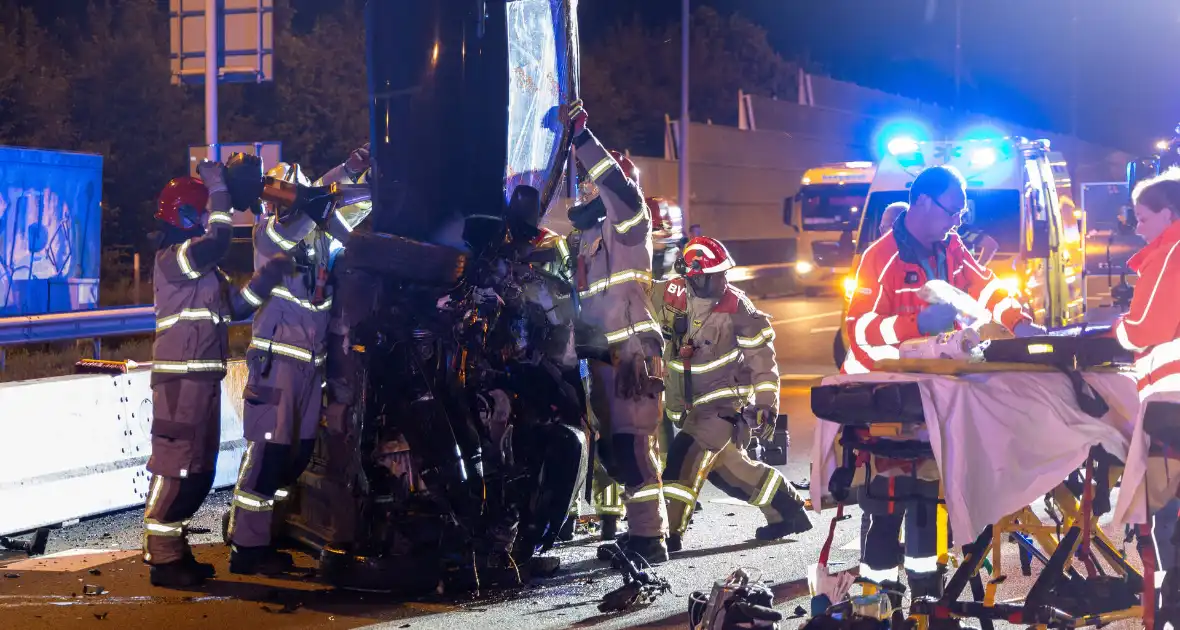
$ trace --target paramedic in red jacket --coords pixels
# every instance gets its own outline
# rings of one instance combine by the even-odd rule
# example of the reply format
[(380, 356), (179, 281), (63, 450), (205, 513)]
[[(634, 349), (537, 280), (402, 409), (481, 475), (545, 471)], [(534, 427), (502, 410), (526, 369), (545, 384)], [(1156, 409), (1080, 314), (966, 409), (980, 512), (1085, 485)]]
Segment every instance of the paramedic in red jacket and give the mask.
[[(1135, 353), (1135, 375), (1142, 407), (1144, 430), (1155, 440), (1176, 448), (1180, 437), (1180, 308), (1176, 308), (1176, 296), (1180, 291), (1180, 169), (1172, 169), (1158, 177), (1144, 182), (1135, 188), (1132, 196), (1137, 223), (1136, 232), (1149, 243), (1129, 259), (1128, 265), (1138, 276), (1129, 312), (1122, 316), (1115, 326), (1115, 334), (1121, 345)], [(1158, 553), (1156, 582), (1165, 588), (1164, 598), (1169, 600), (1176, 587), (1162, 577), (1176, 570), (1176, 553), (1171, 539), (1177, 523), (1178, 501), (1172, 501), (1154, 514), (1153, 535)]]
[[(1034, 324), (1014, 295), (1009, 295), (991, 271), (979, 265), (955, 232), (967, 204), (965, 180), (953, 166), (933, 166), (922, 172), (910, 187), (910, 208), (899, 215), (891, 229), (866, 249), (860, 262), (845, 324), (850, 347), (843, 366), (843, 373), (865, 373), (873, 370), (877, 361), (899, 358), (899, 344), (908, 340), (955, 330), (957, 310), (947, 304), (927, 304), (917, 293), (928, 280), (941, 279), (974, 297), (994, 318), (1019, 336), (1032, 336), (1045, 330)], [(938, 470), (932, 459), (918, 465), (917, 475), (911, 475), (909, 468), (875, 457), (870, 492), (862, 491), (862, 554), (860, 575), (877, 581), (898, 580), (897, 565), (904, 564), (914, 596), (941, 594), (941, 571), (937, 564), (937, 527), (934, 507), (939, 491)], [(905, 519), (906, 530), (904, 559), (898, 541), (905, 513), (918, 516)], [(879, 496), (923, 497), (928, 500), (887, 501)]]

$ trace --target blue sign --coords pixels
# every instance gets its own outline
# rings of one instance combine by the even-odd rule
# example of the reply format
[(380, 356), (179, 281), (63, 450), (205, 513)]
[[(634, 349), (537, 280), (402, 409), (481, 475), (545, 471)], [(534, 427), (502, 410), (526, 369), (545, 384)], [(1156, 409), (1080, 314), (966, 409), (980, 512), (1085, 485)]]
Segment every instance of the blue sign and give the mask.
[(0, 316), (31, 315), (97, 308), (101, 257), (101, 220), (102, 156), (0, 146), (0, 302)]

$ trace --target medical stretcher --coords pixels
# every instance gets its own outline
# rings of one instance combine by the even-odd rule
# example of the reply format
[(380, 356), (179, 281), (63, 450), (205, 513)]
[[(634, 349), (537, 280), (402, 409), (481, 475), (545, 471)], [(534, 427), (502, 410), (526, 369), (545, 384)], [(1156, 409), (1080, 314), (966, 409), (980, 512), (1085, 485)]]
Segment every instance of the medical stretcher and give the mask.
[[(1154, 606), (1142, 607), (1141, 601), (1154, 602), (1154, 548), (1149, 531), (1141, 529), (1138, 544), (1146, 575), (1135, 569), (1118, 547), (1097, 525), (1097, 517), (1110, 511), (1109, 488), (1116, 483), (1123, 463), (1099, 447), (1092, 448), (1081, 469), (1044, 494), (1054, 522), (1045, 522), (1027, 505), (984, 528), (973, 541), (962, 545), (963, 557), (945, 585), (941, 598), (916, 599), (910, 607), (911, 622), (918, 627), (958, 627), (956, 618), (976, 618), (989, 630), (996, 620), (1043, 627), (1075, 628), (1143, 617), (1152, 626)], [(920, 464), (936, 457), (930, 442), (920, 438), (928, 420), (920, 381), (870, 380), (818, 386), (812, 389), (812, 409), (817, 417), (838, 425), (839, 464), (827, 480), (827, 490), (838, 503), (846, 504), (861, 469), (866, 491), (873, 476), (872, 461), (909, 462), (903, 469), (916, 475)], [(895, 360), (878, 362), (878, 370), (891, 373), (957, 376), (1021, 372), (1028, 378), (1055, 378), (1064, 372), (1074, 392), (1074, 403), (1091, 417), (1100, 418), (1109, 411), (1109, 404), (1084, 378), (1083, 373), (1107, 370), (1132, 358), (1112, 339), (1082, 339), (1074, 330), (1041, 338), (993, 341), (983, 347), (984, 363), (941, 360)], [(1030, 576), (1034, 559), (1042, 565), (1039, 576), (1021, 601), (996, 602), (997, 589), (1006, 579), (999, 546), (1007, 539), (1019, 546), (1022, 572)], [(941, 491), (937, 500), (906, 496), (873, 497), (893, 501), (922, 500), (938, 502), (940, 566), (951, 560), (945, 528), (946, 501)], [(958, 601), (968, 586), (971, 590), (971, 601)], [(989, 577), (985, 585), (981, 571), (987, 564)]]

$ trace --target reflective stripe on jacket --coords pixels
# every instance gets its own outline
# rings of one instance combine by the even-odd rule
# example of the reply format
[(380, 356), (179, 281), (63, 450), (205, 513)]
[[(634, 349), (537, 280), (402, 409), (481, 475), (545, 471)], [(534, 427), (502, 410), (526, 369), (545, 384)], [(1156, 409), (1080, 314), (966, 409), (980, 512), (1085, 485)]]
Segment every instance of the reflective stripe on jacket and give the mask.
[[(595, 181), (606, 210), (606, 220), (594, 227), (571, 235), (571, 242), (577, 240), (576, 252), (572, 246), (574, 282), (578, 285), (582, 321), (600, 329), (611, 345), (618, 344), (633, 336), (648, 336), (658, 341), (659, 329), (653, 316), (648, 292), (652, 279), (652, 220), (641, 192), (624, 174), (621, 168), (588, 129), (575, 138), (576, 156)], [(579, 282), (577, 269), (580, 265), (585, 273)]]
[[(683, 277), (655, 284), (652, 299), (665, 342), (664, 356), (668, 369), (665, 394), (667, 414), (676, 421), (685, 410), (686, 371), (691, 377), (692, 408), (707, 407), (722, 415), (735, 415), (747, 404), (756, 404), (777, 410), (779, 403), (779, 377), (774, 346), (774, 332), (768, 315), (758, 310), (744, 293), (731, 286), (710, 311), (697, 313), (690, 303), (687, 284)], [(688, 329), (682, 337), (677, 335), (674, 327), (677, 317), (686, 318)], [(691, 359), (685, 360), (679, 350), (687, 344), (693, 348)]]
[(957, 234), (951, 233), (944, 242), (936, 245), (934, 254), (923, 252), (906, 231), (904, 224), (906, 213), (902, 213), (889, 231), (865, 250), (856, 273), (856, 282), (844, 325), (850, 348), (842, 369), (843, 373), (863, 373), (874, 369), (876, 361), (899, 358), (899, 346), (902, 342), (922, 336), (918, 329), (917, 315), (927, 304), (917, 294), (930, 278), (925, 268), (933, 269), (942, 279), (970, 295), (991, 314), (993, 319), (1011, 330), (1020, 322), (1031, 319), (1015, 295), (1011, 295), (991, 271), (979, 265), (965, 247)]
[[(251, 348), (287, 358), (318, 364), (323, 362), (334, 291), (328, 279), (332, 248), (347, 242), (353, 227), (339, 211), (334, 211), (324, 230), (319, 229), (311, 218), (302, 213), (295, 213), (282, 219), (273, 214), (254, 227), (255, 269), (260, 269), (267, 261), (281, 254), (292, 255), (297, 265), (295, 272), (286, 276), (267, 298), (262, 298), (253, 322)], [(347, 177), (342, 166), (338, 166), (316, 182), (316, 186), (331, 184)]]
[(1175, 298), (1180, 292), (1180, 221), (1172, 223), (1162, 234), (1128, 260), (1129, 267), (1139, 275), (1129, 312), (1122, 317), (1115, 328), (1116, 337), (1124, 347), (1135, 352), (1134, 370), (1141, 400), (1157, 393), (1180, 391), (1180, 309)]

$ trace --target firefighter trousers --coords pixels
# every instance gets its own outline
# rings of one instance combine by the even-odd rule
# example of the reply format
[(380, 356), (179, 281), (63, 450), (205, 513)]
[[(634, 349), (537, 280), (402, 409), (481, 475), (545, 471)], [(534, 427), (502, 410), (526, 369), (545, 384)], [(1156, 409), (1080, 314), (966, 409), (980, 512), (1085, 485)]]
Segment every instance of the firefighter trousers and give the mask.
[(310, 461), (321, 416), (323, 396), (323, 377), (319, 367), (297, 359), (278, 356), (268, 357), (265, 352), (253, 350), (247, 356), (249, 376), (244, 396), (244, 434), (247, 444), (233, 495), (229, 531), (231, 544), (236, 547), (261, 547), (270, 545), (274, 503), (286, 496), (289, 487), (294, 485)]
[(750, 459), (744, 449), (750, 438), (750, 430), (742, 422), (740, 427), (709, 409), (688, 413), (681, 429), (673, 440), (667, 456), (664, 484), (664, 490), (671, 531), (683, 535), (687, 528), (706, 478), (728, 495), (760, 508), (769, 524), (781, 522), (791, 514), (803, 511), (803, 500), (779, 471), (768, 465)]
[[(922, 480), (907, 476), (886, 477), (877, 475), (872, 478), (868, 490), (862, 486), (859, 491), (859, 503), (863, 510), (861, 533), (861, 560), (860, 575), (878, 582), (899, 579), (898, 566), (903, 565), (915, 596), (940, 594), (941, 570), (938, 564), (940, 536), (945, 536), (946, 524), (936, 502), (939, 496), (939, 482)], [(905, 541), (903, 546), (900, 540), (903, 523), (905, 528)], [(889, 496), (901, 497), (899, 501), (888, 501)]]
[[(659, 395), (655, 393), (629, 399), (618, 396), (615, 390), (615, 368), (608, 363), (591, 360), (590, 367), (592, 385), (590, 396), (591, 405), (599, 425), (599, 451), (602, 463), (609, 478), (623, 487), (622, 502), (627, 514), (628, 532), (637, 537), (662, 537), (667, 534), (668, 522), (663, 499), (655, 435), (658, 427), (660, 402)], [(611, 487), (603, 483), (598, 486), (605, 489)]]
[(186, 538), (185, 525), (202, 504), (213, 484), (220, 439), (221, 381), (182, 378), (153, 385), (152, 453), (147, 464), (148, 471), (152, 473), (144, 514), (144, 561), (150, 564), (165, 564), (180, 560), (190, 552)]

